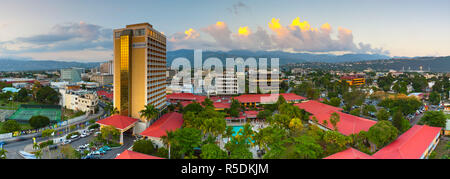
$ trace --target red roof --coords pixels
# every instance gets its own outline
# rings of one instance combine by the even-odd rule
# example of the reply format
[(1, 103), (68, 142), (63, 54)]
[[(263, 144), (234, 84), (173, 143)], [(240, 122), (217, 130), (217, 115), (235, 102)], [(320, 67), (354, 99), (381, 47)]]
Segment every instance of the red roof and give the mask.
[(191, 93), (171, 93), (173, 94), (169, 94), (166, 96), (168, 100), (185, 100), (194, 101), (194, 100), (198, 102), (203, 102), (206, 98), (206, 96), (203, 96), (195, 95)]
[(110, 99), (113, 99), (113, 95), (114, 97), (113, 93), (109, 93), (103, 90), (99, 90), (98, 92), (97, 90), (97, 95), (100, 96), (104, 96)]
[(329, 120), (332, 113), (336, 112), (340, 117), (340, 122), (337, 123), (337, 127), (339, 132), (345, 135), (356, 134), (362, 131), (367, 131), (377, 122), (375, 121), (363, 118), (340, 112), (342, 109), (315, 101), (311, 101), (300, 103), (295, 105), (304, 110), (312, 114), (311, 119), (315, 116), (319, 123), (323, 126), (323, 121), (327, 120), (327, 125), (326, 127), (330, 129), (335, 129)]
[(165, 159), (163, 158), (157, 157), (141, 153), (132, 151), (130, 150), (125, 150), (125, 151), (118, 155), (115, 159)]
[[(253, 103), (270, 102), (274, 102), (278, 100), (278, 98), (279, 94), (245, 94), (234, 98), (235, 99), (242, 103)], [(307, 98), (300, 96), (299, 96), (293, 93), (280, 93), (285, 99), (287, 101), (304, 100)]]
[(248, 119), (249, 118), (256, 118), (259, 112), (260, 111), (245, 111), (245, 113)]
[(192, 101), (181, 101), (180, 104), (184, 107), (185, 107), (190, 104), (194, 102)]
[(215, 108), (230, 108), (231, 107), (231, 103), (219, 102), (214, 102), (213, 104)]
[(120, 129), (124, 129), (130, 126), (139, 121), (139, 119), (132, 118), (127, 116), (117, 115), (112, 115), (112, 116), (105, 118), (96, 122), (96, 123), (104, 125), (114, 126), (116, 128)]
[(388, 145), (381, 149), (372, 156), (379, 159), (420, 159), (424, 153), (428, 148), (434, 140), (441, 132), (442, 128), (438, 127), (432, 127), (425, 125), (416, 125), (404, 133), (394, 141)]
[(165, 114), (162, 117), (145, 130), (139, 135), (150, 137), (155, 137), (159, 138), (166, 135), (166, 131), (173, 131), (177, 129), (182, 127), (183, 121), (183, 117), (181, 113), (173, 112)]
[(325, 159), (375, 159), (375, 158), (369, 155), (359, 151), (353, 148), (349, 148), (345, 150), (334, 154), (324, 158)]

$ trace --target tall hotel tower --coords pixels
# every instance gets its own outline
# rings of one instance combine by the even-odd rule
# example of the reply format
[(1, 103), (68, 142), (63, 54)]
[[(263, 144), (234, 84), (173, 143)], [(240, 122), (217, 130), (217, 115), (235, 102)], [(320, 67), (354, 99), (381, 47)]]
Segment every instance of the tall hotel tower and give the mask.
[(140, 117), (139, 111), (143, 109), (145, 105), (149, 104), (153, 105), (160, 111), (166, 108), (166, 36), (156, 30), (148, 23), (143, 23), (139, 24), (127, 25), (126, 28), (114, 29), (114, 103), (121, 115), (128, 116), (139, 119), (143, 122), (147, 122), (145, 118)]

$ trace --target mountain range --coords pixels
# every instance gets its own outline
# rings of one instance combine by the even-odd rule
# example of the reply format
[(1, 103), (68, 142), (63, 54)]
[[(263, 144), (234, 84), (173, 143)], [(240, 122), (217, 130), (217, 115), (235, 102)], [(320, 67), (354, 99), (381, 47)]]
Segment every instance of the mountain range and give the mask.
[[(335, 64), (351, 63), (360, 64), (360, 62), (366, 65), (362, 66), (373, 66), (373, 69), (377, 69), (381, 68), (380, 64), (388, 64), (385, 60), (397, 60), (394, 66), (397, 68), (422, 66), (425, 68), (431, 67), (433, 71), (449, 71), (450, 67), (447, 65), (449, 62), (449, 58), (433, 57), (392, 57), (384, 55), (374, 54), (346, 54), (342, 55), (324, 54), (302, 53), (294, 53), (278, 51), (260, 51), (238, 50), (233, 50), (231, 51), (204, 51), (202, 54), (203, 61), (210, 57), (217, 57), (225, 64), (225, 59), (241, 57), (245, 59), (250, 57), (259, 58), (279, 58), (280, 65), (283, 65), (299, 63), (311, 63), (315, 62)], [(16, 59), (9, 58), (1, 59), (0, 57), (0, 71), (29, 71), (50, 70), (54, 70), (73, 67), (88, 68), (98, 67), (101, 62), (91, 62), (85, 63), (81, 62), (77, 62), (42, 60)], [(187, 58), (191, 63), (192, 68), (194, 66), (194, 50), (182, 49), (181, 50), (171, 51), (167, 51), (167, 66), (170, 66), (175, 58), (182, 57)], [(369, 65), (372, 61), (374, 65)]]
[[(250, 57), (259, 58), (279, 58), (280, 65), (292, 63), (315, 62), (337, 63), (338, 62), (350, 62), (372, 60), (387, 59), (392, 58), (386, 55), (372, 54), (346, 54), (342, 55), (324, 54), (300, 53), (294, 53), (278, 51), (260, 51), (238, 50), (232, 50), (227, 52), (223, 51), (204, 51), (202, 54), (203, 61), (210, 57), (216, 57), (220, 59), (224, 62), (226, 58), (234, 58), (241, 57), (245, 59)], [(167, 52), (167, 64), (170, 65), (174, 59), (180, 57), (184, 57), (188, 59), (193, 66), (194, 51), (192, 50), (183, 49), (181, 50), (171, 51)]]
[(56, 70), (66, 68), (74, 67), (85, 68), (89, 68), (98, 67), (100, 63), (101, 62), (91, 62), (87, 63), (77, 62), (55, 61), (47, 60), (34, 60), (14, 59), (0, 59), (0, 71), (30, 71), (51, 70)]

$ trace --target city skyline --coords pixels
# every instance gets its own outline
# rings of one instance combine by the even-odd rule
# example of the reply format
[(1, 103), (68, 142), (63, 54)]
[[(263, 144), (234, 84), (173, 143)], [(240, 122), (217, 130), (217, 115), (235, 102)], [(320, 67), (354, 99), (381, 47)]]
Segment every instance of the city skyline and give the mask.
[(337, 54), (352, 53), (372, 53), (393, 56), (450, 56), (449, 34), (450, 24), (446, 22), (450, 14), (447, 10), (449, 1), (354, 1), (279, 1), (273, 1), (262, 3), (255, 1), (237, 1), (217, 2), (199, 1), (195, 3), (182, 1), (137, 1), (125, 4), (118, 1), (98, 1), (94, 2), (82, 1), (52, 1), (38, 2), (21, 0), (17, 1), (5, 0), (0, 8), (0, 57), (25, 58), (40, 60), (87, 61), (105, 61), (113, 58), (113, 45), (112, 30), (133, 23), (149, 22), (168, 37), (168, 50), (186, 49), (225, 50), (245, 49), (252, 50), (278, 50), (290, 52), (327, 53)]

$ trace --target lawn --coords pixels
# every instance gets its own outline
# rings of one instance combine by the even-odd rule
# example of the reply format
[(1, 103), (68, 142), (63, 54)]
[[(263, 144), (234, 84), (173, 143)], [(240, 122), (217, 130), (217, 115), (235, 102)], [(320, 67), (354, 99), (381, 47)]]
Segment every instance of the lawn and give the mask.
[(76, 117), (81, 116), (85, 114), (85, 112), (80, 111), (76, 111), (69, 109), (63, 109), (63, 119), (62, 119), (63, 121), (69, 119), (75, 118)]
[[(27, 123), (26, 124), (24, 123), (19, 123), (21, 127), (21, 131), (22, 130), (34, 129)], [(7, 133), (3, 131), (2, 128), (4, 122), (0, 122), (0, 134)]]

